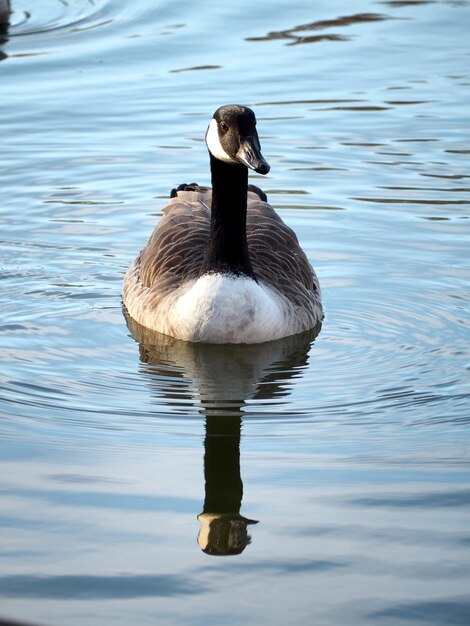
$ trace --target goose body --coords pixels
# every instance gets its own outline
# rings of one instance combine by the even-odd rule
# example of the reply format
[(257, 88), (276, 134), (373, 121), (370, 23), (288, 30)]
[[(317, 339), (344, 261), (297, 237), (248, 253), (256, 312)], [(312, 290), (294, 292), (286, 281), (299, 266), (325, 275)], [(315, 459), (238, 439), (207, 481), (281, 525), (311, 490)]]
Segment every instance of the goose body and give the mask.
[(215, 343), (260, 343), (299, 333), (312, 328), (321, 321), (323, 314), (318, 280), (298, 242), (296, 235), (281, 219), (267, 202), (265, 194), (256, 187), (248, 186), (248, 167), (264, 174), (269, 171), (269, 166), (261, 155), (253, 112), (245, 106), (227, 105), (217, 110), (205, 136), (211, 162), (212, 188), (184, 184), (172, 192), (169, 204), (163, 210), (163, 215), (144, 248), (128, 269), (124, 280), (123, 300), (130, 316), (144, 326), (165, 334), (188, 341)]

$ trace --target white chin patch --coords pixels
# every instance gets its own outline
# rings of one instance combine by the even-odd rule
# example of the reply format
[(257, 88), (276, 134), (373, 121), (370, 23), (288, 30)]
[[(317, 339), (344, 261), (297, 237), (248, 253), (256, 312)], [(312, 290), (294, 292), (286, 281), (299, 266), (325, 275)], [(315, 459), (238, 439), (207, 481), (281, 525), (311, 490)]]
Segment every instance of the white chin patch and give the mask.
[(231, 158), (224, 150), (220, 142), (218, 131), (217, 121), (213, 118), (210, 123), (206, 135), (206, 143), (209, 150), (212, 155), (217, 159), (227, 163), (237, 163), (237, 161)]

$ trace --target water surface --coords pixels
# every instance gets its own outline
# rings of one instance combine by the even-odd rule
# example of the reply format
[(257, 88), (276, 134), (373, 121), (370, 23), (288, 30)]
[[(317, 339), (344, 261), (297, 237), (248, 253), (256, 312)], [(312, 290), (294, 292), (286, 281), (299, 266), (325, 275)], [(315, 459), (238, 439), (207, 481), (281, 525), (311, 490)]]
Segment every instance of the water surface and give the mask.
[[(293, 6), (274, 0), (228, 6), (207, 2), (131, 2), (127, 0), (13, 0), (9, 30), (1, 36), (1, 233), (0, 350), (1, 506), (0, 591), (2, 616), (54, 626), (125, 624), (276, 624), (458, 626), (468, 624), (470, 535), (469, 432), (469, 112), (470, 4), (464, 1), (298, 2)], [(123, 273), (150, 233), (172, 188), (181, 182), (209, 182), (204, 133), (213, 110), (225, 102), (241, 102), (255, 109), (264, 154), (272, 166), (268, 177), (253, 176), (285, 221), (295, 229), (322, 283), (326, 316), (320, 335), (313, 333), (258, 346), (195, 346), (149, 333), (123, 316), (120, 295)]]

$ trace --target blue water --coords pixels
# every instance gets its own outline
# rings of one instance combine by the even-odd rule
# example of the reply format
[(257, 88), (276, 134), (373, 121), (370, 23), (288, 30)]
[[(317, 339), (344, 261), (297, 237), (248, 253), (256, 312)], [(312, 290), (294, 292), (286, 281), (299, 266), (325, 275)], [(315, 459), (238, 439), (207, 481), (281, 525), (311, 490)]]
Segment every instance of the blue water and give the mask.
[[(463, 1), (316, 2), (240, 1), (235, 4), (114, 0), (13, 0), (9, 30), (0, 39), (1, 200), (0, 381), (0, 616), (51, 626), (96, 626), (142, 624), (378, 626), (466, 626), (470, 621), (469, 314), (470, 96), (470, 3)], [(123, 273), (145, 242), (175, 184), (210, 181), (203, 133), (215, 108), (238, 101), (255, 109), (263, 152), (272, 167), (268, 177), (253, 176), (286, 222), (295, 229), (321, 281), (326, 316), (321, 333), (250, 347), (195, 346), (149, 334), (124, 318), (120, 295)]]

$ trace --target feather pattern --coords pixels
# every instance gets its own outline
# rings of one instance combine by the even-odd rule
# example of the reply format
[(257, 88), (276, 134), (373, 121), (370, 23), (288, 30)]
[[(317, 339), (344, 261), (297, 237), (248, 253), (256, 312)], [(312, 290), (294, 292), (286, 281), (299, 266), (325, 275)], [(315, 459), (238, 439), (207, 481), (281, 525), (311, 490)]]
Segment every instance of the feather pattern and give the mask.
[[(293, 231), (257, 193), (248, 190), (246, 232), (250, 258), (256, 280), (249, 278), (232, 277), (234, 286), (206, 281), (211, 303), (201, 296), (202, 280), (201, 272), (210, 232), (212, 189), (195, 186), (178, 192), (163, 211), (163, 215), (141, 253), (129, 268), (124, 281), (123, 298), (129, 313), (140, 324), (166, 334), (192, 341), (207, 341), (215, 343), (256, 343), (298, 333), (314, 327), (323, 317), (318, 280)], [(200, 301), (195, 307), (188, 306), (185, 297), (191, 288)], [(234, 302), (227, 298), (227, 293), (234, 295)], [(239, 301), (239, 311), (233, 310)], [(214, 324), (210, 325), (210, 317), (214, 318)]]

